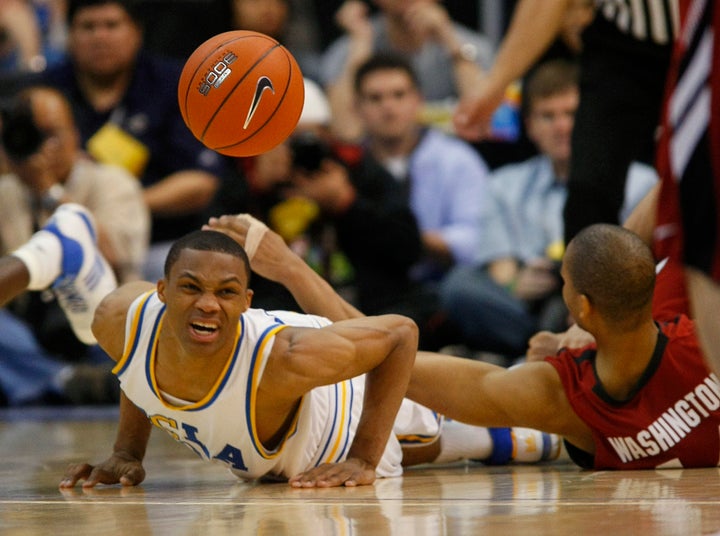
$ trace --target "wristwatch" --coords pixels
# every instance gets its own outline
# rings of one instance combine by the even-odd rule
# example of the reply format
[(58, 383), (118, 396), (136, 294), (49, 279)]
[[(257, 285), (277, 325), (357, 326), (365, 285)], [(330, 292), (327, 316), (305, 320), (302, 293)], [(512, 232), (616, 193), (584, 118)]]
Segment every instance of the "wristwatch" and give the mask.
[(40, 198), (40, 204), (41, 208), (49, 212), (54, 211), (61, 203), (65, 196), (65, 188), (60, 183), (56, 183), (45, 192), (44, 192)]
[(478, 58), (479, 54), (478, 48), (472, 43), (467, 42), (460, 45), (457, 49), (452, 52), (452, 59), (454, 62), (461, 61), (465, 61), (473, 63), (476, 63)]

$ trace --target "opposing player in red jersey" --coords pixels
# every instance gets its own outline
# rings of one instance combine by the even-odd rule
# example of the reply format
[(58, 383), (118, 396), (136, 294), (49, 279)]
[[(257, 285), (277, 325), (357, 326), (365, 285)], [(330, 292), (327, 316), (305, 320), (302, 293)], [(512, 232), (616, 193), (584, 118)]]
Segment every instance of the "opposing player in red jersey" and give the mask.
[(675, 292), (683, 276), (676, 263), (667, 264), (658, 275), (653, 304), (654, 260), (649, 250), (637, 236), (616, 226), (598, 225), (587, 228), (571, 242), (563, 264), (564, 298), (578, 325), (592, 334), (597, 342), (578, 349), (561, 349), (557, 356), (509, 370), (500, 370), (482, 363), (425, 355), (417, 357), (408, 397), (428, 404), (435, 410), (462, 421), (490, 426), (519, 422), (564, 436), (570, 456), (582, 467), (601, 469), (625, 469), (716, 466), (720, 460), (720, 385), (703, 360), (692, 322), (686, 317), (687, 302)]
[[(720, 381), (708, 368), (700, 350), (692, 321), (681, 311), (671, 311), (661, 302), (652, 303), (655, 283), (655, 261), (648, 246), (635, 234), (617, 226), (598, 224), (586, 228), (570, 242), (562, 265), (563, 297), (578, 325), (594, 337), (595, 342), (579, 349), (561, 349), (557, 355), (508, 370), (499, 369), (482, 363), (428, 355), (417, 356), (408, 396), (460, 421), (489, 426), (522, 424), (562, 435), (571, 458), (582, 467), (600, 469), (627, 469), (717, 466), (720, 461)], [(663, 285), (677, 280), (677, 264), (669, 264), (659, 272), (657, 294), (673, 299), (672, 292)]]

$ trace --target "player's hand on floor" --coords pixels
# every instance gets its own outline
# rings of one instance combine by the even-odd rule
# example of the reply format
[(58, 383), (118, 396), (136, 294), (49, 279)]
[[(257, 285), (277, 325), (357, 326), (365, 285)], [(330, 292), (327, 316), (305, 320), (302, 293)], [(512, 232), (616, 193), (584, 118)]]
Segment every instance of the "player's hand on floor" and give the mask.
[(343, 462), (332, 464), (324, 464), (304, 472), (291, 478), (288, 483), (293, 487), (298, 488), (333, 487), (344, 486), (351, 487), (363, 485), (371, 485), (376, 479), (375, 468), (366, 462), (357, 458), (352, 458)]
[(87, 488), (94, 487), (98, 484), (115, 484), (119, 483), (125, 486), (132, 486), (140, 484), (145, 479), (145, 471), (140, 461), (120, 455), (113, 454), (109, 459), (95, 466), (86, 463), (72, 464), (67, 468), (64, 476), (59, 485), (60, 488), (73, 488), (80, 480), (84, 480), (82, 487)]

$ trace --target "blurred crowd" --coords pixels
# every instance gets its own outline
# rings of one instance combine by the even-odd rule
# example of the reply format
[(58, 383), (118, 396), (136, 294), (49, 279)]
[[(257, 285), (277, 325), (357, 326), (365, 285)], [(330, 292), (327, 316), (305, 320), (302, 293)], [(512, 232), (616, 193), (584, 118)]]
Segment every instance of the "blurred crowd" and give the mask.
[[(147, 0), (0, 0), (0, 254), (7, 254), (30, 237), (61, 202), (72, 201), (87, 206), (99, 222), (101, 247), (122, 282), (163, 277), (163, 260), (171, 242), (216, 215), (247, 212), (264, 221), (347, 299), (367, 314), (395, 312), (411, 316), (420, 327), (422, 349), (438, 350), (509, 366), (524, 358), (530, 338), (540, 330), (563, 331), (573, 323), (562, 300), (559, 268), (566, 242), (581, 228), (595, 222), (622, 223), (658, 181), (654, 166), (656, 135), (673, 41), (679, 24), (676, 0), (653, 2), (654, 13), (632, 14), (615, 1), (557, 0), (498, 2), (497, 21), (506, 31), (498, 43), (482, 32), (480, 22), (484, 0), (474, 2), (427, 0)], [(177, 105), (176, 87), (184, 59), (208, 37), (233, 29), (255, 30), (276, 38), (294, 54), (305, 76), (306, 98), (299, 124), (287, 142), (257, 157), (229, 158), (203, 147), (185, 127)], [(28, 292), (0, 312), (0, 396), (4, 405), (108, 403), (118, 398), (118, 389), (102, 350), (76, 340), (49, 292)], [(256, 277), (254, 305), (266, 309), (298, 309), (283, 286)]]

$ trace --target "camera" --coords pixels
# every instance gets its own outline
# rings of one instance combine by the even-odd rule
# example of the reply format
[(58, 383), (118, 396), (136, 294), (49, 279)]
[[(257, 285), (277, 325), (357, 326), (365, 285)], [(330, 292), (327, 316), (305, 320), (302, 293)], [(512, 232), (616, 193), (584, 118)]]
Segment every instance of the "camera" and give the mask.
[(290, 148), (292, 152), (292, 167), (298, 169), (308, 172), (314, 172), (320, 169), (323, 160), (327, 158), (334, 158), (333, 152), (330, 146), (314, 133), (308, 132), (304, 132), (292, 136), (290, 140)]
[(37, 152), (40, 148), (44, 140), (44, 136), (35, 123), (29, 102), (20, 102), (8, 109), (3, 109), (1, 123), (2, 131), (1, 138), (4, 149), (8, 157), (16, 161), (23, 161)]

